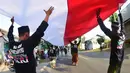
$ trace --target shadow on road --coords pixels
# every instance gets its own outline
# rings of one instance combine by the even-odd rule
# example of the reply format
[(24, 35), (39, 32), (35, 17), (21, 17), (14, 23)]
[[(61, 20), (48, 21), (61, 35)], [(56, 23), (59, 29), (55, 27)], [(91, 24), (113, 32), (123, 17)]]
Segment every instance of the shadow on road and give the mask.
[(71, 57), (68, 57), (64, 58), (59, 58), (59, 60), (57, 60), (57, 64), (61, 65), (60, 64), (68, 65), (72, 65), (72, 61)]
[(62, 57), (57, 60), (57, 65), (55, 66), (58, 66), (54, 69), (61, 72), (62, 72), (70, 70), (68, 68), (68, 66), (72, 66), (71, 57), (69, 56), (65, 56), (67, 57)]
[[(86, 56), (92, 58), (101, 58), (108, 59), (110, 56), (110, 52), (108, 51), (103, 51), (101, 52), (88, 52), (80, 53), (81, 55)], [(125, 53), (124, 59), (129, 59), (128, 55), (127, 57), (128, 52), (127, 54)], [(129, 54), (130, 54), (130, 53), (129, 52)]]

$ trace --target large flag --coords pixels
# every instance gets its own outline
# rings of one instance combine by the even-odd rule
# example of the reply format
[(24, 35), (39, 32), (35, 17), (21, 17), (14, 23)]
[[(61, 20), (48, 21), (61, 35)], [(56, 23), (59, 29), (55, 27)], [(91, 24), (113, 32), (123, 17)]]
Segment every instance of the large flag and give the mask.
[[(49, 26), (45, 32), (45, 36), (43, 38), (47, 41), (48, 41), (55, 45), (65, 45), (69, 43), (69, 41), (71, 41), (79, 37), (92, 29), (96, 26), (97, 26), (96, 15), (96, 10), (100, 8), (101, 8), (101, 16), (103, 19), (103, 20), (110, 16), (113, 12), (115, 12), (118, 8), (119, 3), (123, 3), (126, 1), (122, 0), (84, 0), (0, 0), (0, 13), (6, 16), (10, 17), (14, 16), (15, 18), (15, 22), (19, 24), (20, 25), (29, 25), (29, 26), (33, 32), (36, 30), (36, 29), (40, 24), (41, 23), (45, 16), (43, 9), (47, 9), (51, 6), (55, 6), (53, 7), (55, 8), (50, 18), (49, 22)], [(100, 32), (96, 32), (93, 34), (97, 34)]]

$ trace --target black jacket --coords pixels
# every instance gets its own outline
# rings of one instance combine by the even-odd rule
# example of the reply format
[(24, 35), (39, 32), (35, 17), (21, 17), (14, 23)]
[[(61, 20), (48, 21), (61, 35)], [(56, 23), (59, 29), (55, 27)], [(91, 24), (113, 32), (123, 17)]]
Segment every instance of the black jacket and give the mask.
[(124, 52), (124, 47), (123, 47), (125, 39), (125, 35), (123, 31), (120, 32), (120, 34), (115, 34), (111, 31), (109, 31), (111, 30), (107, 28), (104, 24), (101, 18), (99, 17), (98, 16), (97, 20), (101, 29), (111, 40), (111, 50), (110, 63), (114, 63), (112, 64), (120, 62), (123, 60)]
[(16, 73), (36, 73), (36, 65), (34, 56), (33, 52), (34, 48), (38, 45), (41, 39), (41, 38), (44, 34), (44, 32), (48, 26), (48, 23), (44, 21), (43, 21), (40, 26), (39, 26), (34, 34), (26, 40), (17, 42), (14, 40), (13, 31), (13, 25), (11, 25), (11, 27), (9, 29), (8, 35), (9, 43), (9, 47), (11, 52), (12, 52), (14, 59), (14, 65), (16, 69)]
[(78, 47), (81, 41), (81, 39), (77, 44), (73, 43), (71, 43), (71, 54), (76, 53), (78, 53)]

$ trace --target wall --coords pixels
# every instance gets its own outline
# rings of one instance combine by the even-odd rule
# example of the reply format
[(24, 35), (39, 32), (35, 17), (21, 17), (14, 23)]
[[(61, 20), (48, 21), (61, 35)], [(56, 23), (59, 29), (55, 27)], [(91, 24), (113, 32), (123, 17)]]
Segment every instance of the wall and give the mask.
[(130, 17), (130, 4), (128, 4), (126, 8), (125, 8), (121, 11), (123, 18), (124, 21), (128, 20)]

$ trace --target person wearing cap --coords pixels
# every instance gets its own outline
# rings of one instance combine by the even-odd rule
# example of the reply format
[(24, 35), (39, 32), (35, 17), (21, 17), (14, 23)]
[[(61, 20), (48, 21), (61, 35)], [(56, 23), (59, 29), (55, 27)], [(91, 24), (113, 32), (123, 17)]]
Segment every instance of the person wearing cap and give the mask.
[[(125, 34), (123, 30), (123, 23), (121, 23), (121, 25), (116, 21), (112, 21), (112, 26), (111, 24), (112, 31), (105, 26), (102, 19), (100, 17), (100, 8), (97, 12), (97, 21), (101, 29), (111, 40), (111, 51), (110, 58), (109, 67), (107, 73), (120, 73), (121, 68), (124, 57), (124, 46), (123, 48), (125, 39)], [(122, 17), (120, 12), (119, 17), (120, 17), (120, 21), (122, 21)]]
[(19, 41), (17, 42), (14, 40), (13, 31), (14, 16), (11, 20), (12, 24), (9, 29), (8, 36), (9, 42), (9, 46), (10, 50), (13, 55), (14, 61), (15, 72), (18, 73), (36, 73), (36, 65), (35, 60), (36, 62), (33, 52), (34, 49), (40, 42), (42, 36), (43, 38), (44, 32), (47, 28), (48, 27), (48, 23), (49, 17), (54, 9), (54, 7), (50, 7), (47, 11), (45, 10), (44, 10), (46, 14), (45, 18), (35, 32), (32, 36), (29, 36), (30, 32), (29, 27), (27, 26), (22, 26), (18, 28), (19, 37)]

